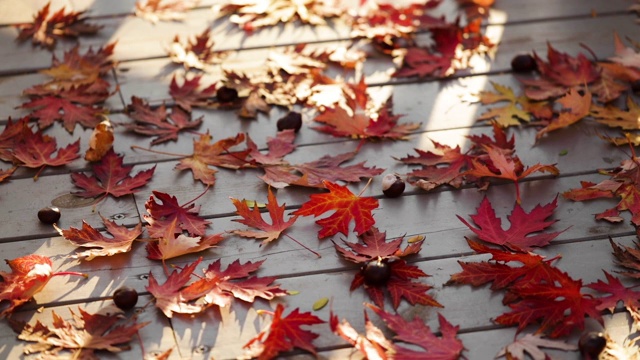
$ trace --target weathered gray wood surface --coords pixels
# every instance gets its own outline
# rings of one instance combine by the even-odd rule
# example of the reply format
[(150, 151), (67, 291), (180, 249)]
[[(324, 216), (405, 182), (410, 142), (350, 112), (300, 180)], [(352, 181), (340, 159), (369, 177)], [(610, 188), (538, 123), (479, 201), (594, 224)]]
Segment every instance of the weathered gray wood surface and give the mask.
[[(548, 42), (561, 51), (576, 54), (584, 42), (600, 60), (613, 56), (613, 31), (636, 40), (635, 15), (626, 12), (630, 1), (607, 1), (497, 0), (488, 20), (488, 32), (498, 43), (495, 59), (480, 62), (475, 68), (449, 79), (402, 80), (389, 78), (393, 65), (387, 58), (375, 57), (367, 61), (362, 71), (374, 92), (392, 92), (395, 113), (404, 114), (402, 121), (423, 123), (407, 141), (366, 143), (352, 161), (403, 174), (412, 168), (392, 159), (414, 153), (412, 149), (433, 150), (431, 140), (468, 149), (468, 134), (491, 134), (491, 126), (474, 121), (487, 107), (466, 102), (469, 94), (491, 89), (491, 81), (518, 89), (520, 84), (508, 70), (512, 55), (533, 50), (544, 57)], [(167, 192), (183, 203), (199, 195), (206, 187), (194, 181), (190, 173), (173, 170), (179, 158), (129, 148), (133, 145), (148, 146), (150, 140), (125, 131), (124, 126), (116, 126), (115, 148), (136, 171), (156, 166), (154, 179), (138, 193), (118, 199), (109, 198), (94, 207), (68, 195), (75, 190), (68, 173), (89, 170), (89, 165), (81, 159), (61, 168), (46, 168), (35, 183), (32, 177), (36, 171), (20, 168), (10, 180), (0, 184), (0, 245), (7, 260), (33, 253), (52, 257), (55, 269), (81, 271), (89, 274), (89, 279), (56, 277), (14, 316), (29, 321), (50, 319), (51, 309), (68, 318), (67, 306), (95, 309), (112, 302), (109, 298), (118, 287), (127, 285), (144, 294), (139, 305), (150, 300), (145, 288), (149, 271), (162, 280), (164, 275), (161, 263), (147, 259), (143, 242), (136, 242), (131, 253), (81, 262), (67, 258), (76, 248), (36, 219), (36, 210), (51, 203), (62, 204), (61, 228), (80, 227), (82, 220), (100, 228), (100, 215), (131, 227), (140, 222), (152, 190)], [(308, 312), (318, 298), (329, 296), (333, 311), (363, 332), (362, 303), (369, 299), (361, 289), (349, 293), (349, 284), (358, 268), (339, 258), (330, 240), (318, 241), (315, 218), (300, 218), (287, 233), (321, 255), (320, 259), (285, 237), (263, 247), (258, 242), (230, 235), (215, 249), (170, 260), (179, 267), (203, 257), (202, 268), (217, 258), (224, 262), (266, 260), (258, 275), (278, 276), (283, 288), (301, 292), (270, 303), (259, 301), (250, 306), (237, 302), (229, 309), (211, 310), (194, 318), (178, 316), (168, 320), (150, 304), (139, 318), (153, 323), (139, 332), (147, 355), (173, 348), (171, 359), (227, 359), (242, 355), (242, 346), (269, 322), (255, 310), (273, 308), (279, 302)], [(431, 294), (446, 307), (439, 309), (401, 304), (398, 312), (406, 317), (421, 316), (431, 327), (437, 327), (436, 312), (442, 313), (454, 326), (459, 324), (468, 359), (490, 359), (514, 337), (515, 329), (499, 327), (490, 320), (505, 311), (500, 298), (486, 287), (444, 286), (450, 275), (461, 270), (457, 262), (485, 259), (472, 254), (464, 238), (473, 234), (455, 216), (471, 216), (485, 195), (502, 218), (509, 214), (515, 201), (512, 183), (495, 183), (485, 193), (473, 188), (455, 190), (445, 187), (430, 193), (410, 188), (400, 199), (383, 198), (377, 176), (362, 195), (379, 197), (381, 206), (375, 210), (376, 225), (390, 237), (425, 235), (423, 250), (410, 260), (432, 276), (425, 281), (434, 286)], [(135, 1), (52, 1), (53, 9), (65, 5), (70, 9), (87, 10), (92, 21), (105, 26), (98, 36), (80, 40), (81, 49), (118, 40), (115, 57), (120, 63), (110, 80), (119, 90), (105, 103), (116, 125), (132, 121), (122, 112), (135, 94), (153, 104), (170, 103), (168, 88), (173, 73), (183, 71), (169, 61), (164, 48), (177, 33), (183, 36), (199, 33), (209, 25), (214, 30), (215, 48), (237, 50), (224, 67), (257, 67), (272, 48), (303, 42), (319, 42), (315, 46), (334, 45), (349, 38), (349, 28), (340, 22), (319, 29), (292, 23), (246, 36), (220, 20), (212, 22), (211, 1), (204, 1), (181, 22), (161, 22), (154, 25), (131, 15)], [(608, 130), (589, 120), (568, 129), (555, 132), (535, 143), (535, 129), (524, 127), (508, 131), (516, 137), (517, 152), (525, 165), (556, 163), (561, 172), (557, 178), (536, 175), (520, 183), (524, 209), (552, 201), (559, 193), (578, 186), (581, 180), (597, 182), (607, 178), (596, 171), (617, 166), (628, 157), (628, 150), (610, 147), (594, 135)], [(596, 221), (593, 215), (615, 205), (614, 199), (577, 203), (559, 198), (552, 231), (566, 230), (542, 254), (551, 256), (563, 254), (558, 266), (587, 283), (604, 277), (601, 270), (616, 271), (607, 236), (629, 246), (637, 239), (625, 213), (625, 223), (618, 224)], [(15, 107), (24, 102), (21, 92), (47, 78), (36, 71), (50, 66), (51, 53), (13, 42), (17, 32), (12, 26), (0, 26), (0, 107), (0, 124), (27, 113)], [(212, 222), (209, 233), (220, 233), (245, 227), (237, 223), (230, 197), (266, 201), (267, 186), (258, 178), (259, 170), (233, 171), (220, 169), (215, 187), (196, 201), (203, 215)], [(269, 115), (259, 115), (255, 121), (239, 120), (232, 111), (196, 110), (193, 117), (205, 117), (199, 132), (209, 131), (217, 140), (246, 131), (262, 149), (276, 132), (275, 122), (286, 110), (273, 108)], [(297, 150), (285, 158), (292, 163), (307, 162), (326, 154), (333, 155), (355, 150), (357, 141), (332, 137), (310, 129), (311, 118), (305, 118), (305, 126), (296, 139)], [(326, 324), (311, 328), (321, 336), (315, 341), (321, 359), (359, 358)], [(0, 0), (0, 25), (26, 22), (46, 2), (38, 0), (16, 2)], [(4, 323), (0, 328), (0, 358), (18, 358), (24, 346)], [(291, 187), (277, 191), (278, 201), (293, 211), (318, 191)], [(91, 131), (77, 127), (72, 135), (57, 125), (47, 130), (62, 145), (81, 139), (82, 152), (86, 150)], [(189, 155), (196, 135), (183, 133), (178, 141), (156, 146), (154, 150)], [(624, 312), (606, 318), (608, 331), (623, 335), (627, 325)], [(133, 340), (132, 349), (108, 358), (141, 359), (140, 342)], [(453, 1), (446, 1), (440, 13), (452, 18), (457, 10)], [(579, 359), (578, 353), (549, 352), (561, 359)], [(58, 56), (76, 44), (62, 41), (55, 52)], [(203, 79), (214, 83), (222, 74), (216, 68)], [(310, 359), (309, 354), (291, 353), (290, 359)], [(329, 306), (315, 313), (328, 321)], [(364, 188), (364, 183), (348, 185), (356, 193)], [(568, 341), (576, 343), (577, 334)], [(355, 236), (341, 237), (353, 241)]]

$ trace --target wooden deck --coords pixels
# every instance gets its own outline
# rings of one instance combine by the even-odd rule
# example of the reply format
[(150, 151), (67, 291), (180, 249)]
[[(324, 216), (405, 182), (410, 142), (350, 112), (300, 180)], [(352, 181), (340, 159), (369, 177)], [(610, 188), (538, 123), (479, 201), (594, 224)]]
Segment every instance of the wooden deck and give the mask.
[[(513, 55), (534, 50), (544, 58), (548, 41), (559, 51), (577, 54), (585, 43), (600, 60), (614, 55), (613, 33), (639, 41), (636, 15), (627, 12), (632, 0), (496, 0), (487, 22), (486, 32), (497, 44), (496, 58), (475, 64), (475, 68), (447, 79), (402, 80), (389, 78), (392, 63), (375, 55), (364, 64), (363, 75), (375, 91), (392, 92), (396, 114), (405, 114), (401, 121), (421, 123), (421, 129), (404, 141), (367, 143), (354, 160), (385, 169), (385, 173), (407, 173), (410, 168), (393, 159), (412, 153), (414, 148), (433, 149), (430, 139), (447, 145), (468, 148), (468, 134), (492, 134), (490, 125), (475, 121), (486, 107), (464, 101), (471, 94), (491, 89), (491, 81), (517, 89), (521, 87), (509, 69)], [(202, 256), (205, 264), (220, 258), (225, 265), (235, 260), (266, 260), (258, 275), (275, 276), (285, 290), (299, 290), (299, 294), (246, 306), (238, 302), (220, 312), (211, 309), (194, 317), (178, 316), (168, 319), (151, 305), (139, 314), (140, 320), (152, 322), (139, 333), (145, 350), (135, 338), (131, 350), (103, 358), (141, 359), (173, 348), (170, 359), (232, 359), (242, 355), (242, 346), (262, 329), (268, 319), (257, 314), (256, 309), (272, 309), (277, 303), (311, 312), (328, 322), (330, 306), (312, 312), (314, 301), (329, 296), (333, 312), (349, 321), (358, 331), (364, 331), (363, 302), (370, 302), (364, 290), (348, 291), (357, 268), (339, 257), (330, 240), (317, 240), (318, 227), (312, 217), (301, 217), (287, 233), (322, 255), (320, 259), (285, 237), (260, 248), (260, 242), (231, 236), (214, 249), (168, 261), (180, 267)], [(393, 200), (382, 196), (379, 175), (364, 191), (363, 196), (379, 197), (380, 207), (374, 211), (376, 224), (389, 237), (424, 235), (426, 239), (421, 252), (408, 260), (432, 276), (425, 280), (435, 288), (430, 292), (445, 308), (439, 309), (402, 303), (397, 312), (407, 318), (417, 315), (436, 330), (438, 311), (459, 328), (467, 359), (490, 359), (514, 338), (515, 329), (497, 325), (491, 321), (507, 309), (488, 287), (444, 286), (450, 275), (460, 271), (459, 260), (484, 259), (470, 251), (464, 237), (474, 235), (455, 217), (473, 215), (485, 195), (489, 197), (499, 216), (506, 217), (515, 201), (512, 183), (494, 184), (485, 193), (473, 188), (455, 189), (444, 187), (430, 193), (409, 187), (402, 197)], [(134, 94), (156, 104), (171, 100), (167, 90), (173, 73), (185, 71), (166, 56), (165, 47), (177, 33), (184, 36), (200, 33), (207, 25), (213, 29), (216, 49), (237, 50), (228, 61), (234, 66), (249, 66), (266, 55), (270, 48), (306, 42), (328, 45), (349, 40), (349, 28), (339, 22), (328, 28), (289, 24), (246, 35), (240, 31), (226, 31), (224, 21), (214, 21), (207, 1), (188, 13), (185, 21), (153, 24), (131, 15), (135, 0), (55, 0), (51, 8), (88, 9), (93, 22), (105, 26), (96, 36), (80, 38), (81, 50), (118, 40), (114, 57), (119, 63), (110, 80), (119, 87), (107, 103), (112, 123), (130, 122), (123, 111)], [(84, 262), (72, 261), (65, 257), (76, 250), (51, 227), (37, 222), (36, 212), (53, 201), (76, 190), (68, 174), (90, 169), (82, 158), (64, 167), (46, 169), (34, 183), (34, 171), (20, 167), (11, 178), (0, 185), (0, 244), (4, 260), (36, 253), (52, 257), (55, 268), (86, 272), (89, 279), (53, 278), (35, 298), (16, 312), (13, 317), (31, 322), (50, 319), (51, 310), (68, 318), (68, 307), (83, 306), (93, 311), (110, 302), (113, 291), (123, 285), (135, 288), (142, 296), (140, 306), (151, 299), (146, 289), (149, 270), (159, 279), (165, 278), (161, 263), (147, 259), (144, 243), (135, 243), (131, 253)], [(557, 163), (559, 177), (534, 176), (521, 183), (523, 206), (527, 211), (586, 180), (596, 182), (606, 179), (597, 170), (615, 167), (628, 157), (628, 150), (614, 148), (593, 135), (604, 128), (589, 120), (551, 134), (535, 144), (536, 128), (513, 128), (518, 154), (525, 165)], [(559, 267), (588, 284), (604, 277), (602, 270), (616, 271), (608, 238), (630, 246), (637, 238), (630, 220), (617, 224), (594, 220), (594, 214), (614, 205), (613, 201), (573, 202), (560, 198), (553, 230), (569, 228), (539, 254), (562, 255)], [(101, 227), (100, 214), (130, 227), (141, 221), (152, 189), (175, 195), (181, 203), (197, 197), (205, 188), (188, 174), (173, 170), (179, 158), (130, 149), (131, 145), (147, 146), (150, 141), (116, 126), (114, 149), (137, 171), (157, 166), (152, 181), (137, 194), (116, 199), (109, 197), (96, 206), (63, 207), (60, 228), (80, 227), (83, 220), (96, 227)], [(0, 1), (0, 130), (9, 117), (18, 118), (27, 113), (15, 108), (24, 102), (21, 91), (46, 79), (37, 71), (51, 66), (51, 52), (15, 42), (17, 30), (8, 25), (28, 21), (46, 0), (12, 1)], [(201, 214), (212, 222), (209, 234), (241, 228), (229, 197), (266, 201), (267, 187), (257, 176), (260, 172), (220, 170), (215, 187), (195, 202), (201, 206)], [(269, 115), (259, 115), (257, 121), (239, 120), (233, 111), (194, 110), (194, 117), (205, 116), (200, 132), (209, 130), (216, 140), (247, 131), (260, 148), (276, 133), (275, 121), (286, 112), (274, 106)], [(359, 141), (333, 137), (310, 129), (308, 117), (296, 139), (297, 150), (286, 158), (292, 162), (310, 161), (323, 154), (335, 155), (356, 149)], [(320, 335), (314, 342), (320, 359), (355, 359), (360, 357), (325, 324), (309, 328)], [(25, 344), (4, 322), (0, 329), (0, 359), (21, 359)], [(291, 187), (277, 191), (278, 201), (293, 211), (318, 191)], [(72, 135), (57, 124), (46, 131), (64, 145), (79, 138), (85, 151), (91, 131), (78, 126)], [(625, 312), (605, 316), (610, 335), (623, 340), (628, 326)], [(153, 147), (161, 151), (190, 154), (194, 135), (183, 134), (178, 141)], [(446, 0), (439, 10), (450, 19), (456, 17), (455, 1)], [(548, 351), (558, 359), (580, 359), (578, 352)], [(61, 41), (54, 52), (59, 55), (75, 43)], [(312, 355), (295, 351), (284, 358), (311, 359)], [(362, 190), (366, 182), (348, 185), (354, 193)], [(212, 81), (221, 75), (213, 71), (204, 78)], [(567, 340), (575, 345), (579, 333)]]

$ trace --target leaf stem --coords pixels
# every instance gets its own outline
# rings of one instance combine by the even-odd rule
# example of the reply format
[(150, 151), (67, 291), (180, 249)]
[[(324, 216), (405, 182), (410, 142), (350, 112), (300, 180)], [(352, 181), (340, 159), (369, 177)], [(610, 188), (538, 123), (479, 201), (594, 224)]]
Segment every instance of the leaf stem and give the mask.
[(158, 154), (170, 156), (187, 157), (190, 155), (172, 153), (156, 150), (135, 145), (131, 145), (130, 148), (134, 150), (137, 149), (142, 150), (153, 153)]
[(191, 200), (181, 205), (182, 208), (194, 202), (203, 196), (207, 193), (211, 186), (208, 183), (204, 191), (200, 194)]
[(358, 193), (358, 197), (360, 197), (364, 192), (370, 184), (372, 182), (372, 178), (369, 178), (368, 182), (367, 183), (363, 189)]
[(319, 258), (323, 257), (317, 252), (311, 249), (300, 242), (294, 238), (287, 234), (284, 234), (284, 235), (292, 240), (299, 245), (305, 249), (309, 251), (315, 255)]
[(69, 271), (64, 271), (62, 272), (56, 272), (51, 275), (52, 277), (55, 276), (63, 276), (67, 275), (72, 276), (81, 276), (85, 278), (88, 278), (89, 276), (88, 274), (84, 273)]

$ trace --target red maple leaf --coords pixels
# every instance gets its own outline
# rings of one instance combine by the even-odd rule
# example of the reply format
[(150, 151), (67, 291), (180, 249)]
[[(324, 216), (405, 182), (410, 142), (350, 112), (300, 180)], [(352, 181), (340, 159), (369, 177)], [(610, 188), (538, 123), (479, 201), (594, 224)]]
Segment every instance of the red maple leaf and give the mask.
[(314, 354), (316, 353), (315, 348), (311, 342), (319, 335), (307, 330), (302, 329), (301, 326), (324, 323), (324, 321), (309, 312), (300, 312), (299, 309), (295, 309), (283, 318), (284, 308), (283, 304), (277, 304), (275, 311), (270, 313), (273, 317), (272, 321), (268, 328), (262, 331), (255, 337), (248, 342), (244, 347), (250, 349), (250, 356), (255, 357), (259, 360), (274, 359), (280, 352), (292, 350), (295, 347), (303, 349)]
[(482, 161), (476, 158), (471, 160), (471, 169), (467, 170), (466, 174), (479, 178), (488, 177), (506, 179), (514, 181), (516, 188), (516, 199), (517, 203), (521, 202), (519, 186), (519, 181), (535, 172), (547, 172), (555, 175), (559, 175), (559, 170), (553, 165), (544, 165), (538, 164), (525, 168), (520, 159), (516, 156), (508, 156), (505, 152), (498, 148), (484, 145), (484, 148), (488, 156), (488, 161)]
[(72, 193), (82, 197), (93, 197), (100, 196), (104, 197), (111, 195), (115, 197), (119, 197), (137, 192), (139, 188), (147, 184), (153, 175), (156, 166), (150, 169), (138, 172), (134, 177), (130, 175), (133, 165), (123, 165), (124, 156), (119, 156), (111, 148), (99, 163), (92, 164), (93, 175), (88, 176), (83, 173), (71, 173), (72, 182), (76, 185), (84, 190)]
[(231, 169), (238, 169), (251, 166), (248, 157), (250, 150), (246, 149), (235, 151), (229, 150), (246, 140), (244, 133), (239, 133), (234, 137), (225, 138), (212, 143), (212, 136), (207, 133), (200, 136), (198, 140), (194, 140), (193, 145), (193, 154), (180, 160), (180, 161), (175, 167), (176, 170), (191, 170), (193, 175), (194, 179), (199, 180), (206, 185), (211, 186), (215, 184), (215, 174), (217, 171), (209, 166), (221, 167)]
[[(46, 166), (60, 166), (65, 165), (80, 157), (79, 153), (80, 145), (79, 140), (71, 144), (64, 148), (57, 148), (57, 144), (56, 139), (47, 135), (43, 135), (41, 131), (34, 132), (31, 129), (23, 131), (23, 138), (15, 144), (13, 151), (13, 155), (21, 164), (19, 165), (31, 168), (41, 168), (33, 179), (37, 179), (39, 172)], [(57, 154), (53, 158), (53, 153), (57, 151)]]
[(408, 181), (413, 185), (428, 191), (445, 184), (458, 188), (463, 185), (465, 172), (470, 162), (471, 157), (462, 153), (459, 146), (455, 148), (432, 141), (436, 152), (414, 149), (418, 154), (418, 156), (408, 156), (404, 158), (394, 158), (397, 160), (407, 164), (423, 165), (421, 169), (415, 170), (407, 174)]
[(85, 23), (86, 19), (83, 16), (85, 12), (73, 12), (65, 13), (65, 7), (50, 15), (50, 3), (46, 3), (35, 16), (32, 23), (20, 24), (15, 26), (19, 29), (17, 41), (24, 41), (31, 38), (33, 46), (39, 45), (47, 48), (51, 50), (55, 47), (57, 40), (63, 38), (75, 38), (81, 35), (92, 35), (98, 32), (102, 27)]
[(296, 221), (297, 216), (290, 217), (288, 221), (284, 221), (284, 215), (285, 205), (278, 205), (277, 200), (270, 188), (268, 190), (268, 200), (266, 204), (272, 223), (270, 224), (264, 221), (257, 203), (251, 210), (246, 202), (234, 198), (230, 198), (237, 210), (237, 214), (243, 218), (232, 220), (259, 230), (234, 230), (230, 232), (240, 236), (259, 239), (263, 239), (262, 243), (263, 245), (279, 238), (282, 232), (291, 226)]
[(210, 99), (216, 95), (216, 84), (214, 83), (203, 89), (199, 89), (202, 75), (197, 75), (190, 79), (184, 78), (182, 86), (179, 86), (176, 80), (176, 76), (174, 73), (169, 89), (169, 93), (176, 103), (179, 106), (186, 111), (191, 113), (193, 107), (205, 107), (211, 103)]
[(387, 352), (394, 347), (393, 343), (386, 338), (383, 332), (370, 321), (366, 312), (364, 312), (365, 324), (365, 329), (366, 333), (363, 335), (358, 333), (349, 322), (343, 319), (340, 323), (338, 316), (330, 312), (330, 327), (333, 332), (348, 342), (362, 355), (367, 359), (388, 360)]
[(181, 290), (189, 281), (193, 272), (202, 260), (200, 257), (198, 260), (186, 266), (180, 270), (174, 270), (168, 277), (164, 284), (160, 285), (150, 271), (149, 276), (149, 284), (145, 287), (155, 299), (155, 306), (163, 312), (168, 318), (172, 317), (173, 313), (190, 314), (198, 313), (204, 310), (205, 305), (193, 303), (192, 300), (196, 299), (198, 294), (191, 296), (184, 295)]
[[(190, 202), (183, 205), (179, 205), (176, 197), (165, 193), (153, 190), (151, 198), (145, 203), (145, 208), (149, 214), (142, 217), (148, 222), (147, 229), (149, 235), (153, 238), (162, 238), (171, 239), (177, 234), (181, 234), (186, 231), (189, 235), (205, 235), (207, 225), (211, 223), (203, 218), (198, 214), (200, 207)], [(154, 197), (158, 199), (161, 203), (157, 202)]]
[(355, 222), (355, 233), (361, 234), (370, 229), (375, 223), (371, 212), (378, 207), (378, 200), (370, 197), (361, 197), (352, 193), (347, 187), (327, 181), (323, 181), (324, 186), (329, 190), (329, 193), (317, 194), (312, 194), (309, 201), (305, 202), (293, 215), (308, 216), (312, 215), (317, 217), (329, 211), (336, 210), (331, 216), (316, 221), (322, 228), (317, 235), (321, 239), (340, 233), (347, 235), (349, 231), (349, 225), (352, 220)]
[(538, 205), (529, 213), (525, 212), (521, 205), (516, 203), (510, 215), (507, 217), (511, 226), (507, 231), (503, 230), (501, 220), (495, 216), (495, 212), (489, 200), (485, 197), (477, 210), (477, 214), (469, 215), (478, 228), (474, 227), (458, 214), (457, 217), (482, 240), (494, 244), (504, 246), (511, 250), (524, 252), (529, 251), (534, 247), (543, 247), (547, 245), (563, 231), (535, 234), (531, 234), (541, 232), (559, 220), (546, 221), (553, 213), (557, 206), (557, 197), (550, 203), (546, 205)]
[(395, 140), (404, 139), (414, 130), (419, 129), (420, 123), (411, 123), (399, 125), (398, 121), (401, 116), (392, 114), (391, 110), (392, 102), (388, 101), (380, 110), (377, 114), (373, 115), (367, 113), (368, 96), (366, 93), (367, 86), (363, 79), (357, 84), (347, 84), (347, 88), (344, 92), (346, 99), (347, 110), (340, 106), (329, 108), (321, 112), (314, 120), (326, 125), (313, 128), (317, 130), (334, 135), (334, 136), (379, 139), (391, 139)]
[(225, 270), (222, 270), (220, 260), (216, 260), (207, 267), (204, 271), (204, 277), (188, 286), (183, 291), (189, 297), (193, 296), (189, 294), (199, 294), (201, 303), (223, 307), (229, 306), (233, 298), (252, 303), (258, 297), (266, 300), (270, 300), (287, 294), (278, 284), (274, 284), (276, 277), (259, 277), (252, 275), (264, 262), (264, 260), (255, 262), (249, 261), (243, 264), (236, 260), (229, 264)]
[(619, 214), (624, 211), (629, 211), (632, 216), (631, 221), (635, 226), (640, 226), (640, 168), (638, 165), (638, 157), (636, 157), (634, 148), (631, 147), (632, 158), (623, 161), (619, 167), (609, 171), (600, 170), (600, 173), (610, 176), (610, 179), (605, 180), (597, 184), (590, 182), (582, 181), (580, 188), (571, 189), (561, 194), (567, 199), (575, 201), (583, 201), (604, 198), (620, 198), (618, 204), (614, 207), (595, 215), (595, 218), (605, 220), (612, 222), (620, 222), (624, 220)]
[(55, 96), (33, 97), (29, 102), (22, 104), (20, 108), (33, 109), (37, 109), (28, 116), (38, 120), (38, 124), (40, 128), (45, 128), (51, 125), (57, 120), (61, 120), (66, 130), (72, 133), (77, 123), (87, 128), (93, 128), (101, 122), (100, 115), (106, 112), (103, 108), (94, 106), (75, 103), (63, 97)]
[(97, 230), (83, 220), (82, 230), (71, 227), (67, 230), (61, 229), (54, 224), (57, 231), (74, 245), (91, 249), (82, 252), (76, 253), (74, 257), (78, 258), (82, 258), (88, 261), (98, 256), (111, 256), (120, 253), (130, 252), (133, 241), (142, 233), (142, 226), (139, 222), (133, 229), (129, 229), (124, 226), (117, 225), (116, 223), (101, 216), (104, 225), (106, 229), (112, 236), (111, 238), (106, 237)]
[(494, 320), (498, 323), (504, 325), (517, 325), (519, 331), (536, 322), (541, 323), (536, 333), (545, 333), (552, 338), (566, 336), (575, 329), (584, 329), (585, 317), (590, 317), (602, 323), (602, 317), (598, 308), (601, 301), (581, 292), (583, 288), (582, 281), (571, 278), (568, 274), (556, 269), (544, 281), (529, 283), (518, 282), (509, 288), (509, 303), (510, 311), (499, 316)]
[[(372, 228), (360, 236), (362, 243), (354, 243), (343, 241), (350, 250), (341, 247), (334, 243), (337, 252), (341, 254), (345, 259), (362, 265), (361, 271), (356, 274), (351, 284), (351, 291), (364, 286), (371, 299), (379, 306), (383, 307), (385, 290), (389, 293), (394, 308), (398, 307), (402, 297), (413, 305), (418, 304), (441, 307), (443, 306), (426, 293), (432, 288), (430, 285), (413, 281), (417, 279), (429, 276), (416, 266), (407, 264), (401, 257), (419, 253), (423, 241), (414, 242), (408, 245), (405, 249), (401, 250), (402, 237), (386, 242), (386, 233), (379, 231), (376, 227)], [(389, 279), (379, 284), (367, 284), (365, 280), (366, 264), (373, 261), (381, 263), (389, 267), (390, 275)]]
[(606, 277), (607, 282), (600, 280), (594, 283), (585, 286), (601, 293), (606, 293), (611, 295), (604, 297), (599, 297), (600, 303), (597, 308), (599, 310), (609, 310), (612, 314), (620, 301), (621, 301), (636, 323), (640, 321), (640, 291), (633, 290), (634, 287), (625, 287), (620, 280), (603, 270)]
[(16, 144), (23, 140), (24, 138), (29, 136), (32, 132), (28, 125), (29, 119), (28, 117), (24, 117), (14, 122), (9, 118), (0, 136), (0, 160), (11, 162), (15, 160), (13, 152)]
[(395, 77), (411, 77), (415, 76), (422, 77), (430, 76), (443, 77), (450, 75), (455, 71), (451, 68), (454, 58), (453, 54), (438, 54), (427, 48), (419, 47), (411, 47), (406, 49), (406, 53), (403, 54), (402, 65), (393, 75)]
[(0, 318), (12, 313), (16, 307), (30, 300), (36, 293), (40, 292), (53, 276), (74, 275), (80, 275), (85, 277), (87, 275), (73, 272), (54, 272), (52, 268), (52, 262), (48, 257), (39, 255), (29, 255), (11, 260), (5, 260), (11, 269), (10, 273), (0, 271), (0, 275), (4, 279), (0, 284), (0, 302), (9, 301), (8, 306), (4, 308), (0, 314)]
[(67, 350), (71, 351), (70, 358), (81, 359), (97, 359), (96, 350), (105, 350), (115, 353), (120, 352), (129, 348), (127, 344), (138, 332), (142, 328), (151, 322), (137, 323), (135, 319), (127, 319), (126, 323), (122, 321), (123, 315), (117, 312), (104, 314), (100, 313), (91, 314), (78, 307), (79, 315), (70, 310), (72, 321), (65, 320), (52, 310), (52, 325), (48, 326), (38, 321), (33, 325), (25, 324), (18, 336), (19, 339), (36, 343), (25, 346), (24, 354), (41, 353), (42, 358), (69, 358), (60, 352)]
[(437, 336), (419, 317), (415, 317), (412, 321), (406, 321), (402, 316), (388, 313), (377, 307), (367, 304), (368, 307), (381, 317), (388, 327), (396, 333), (395, 339), (401, 342), (411, 344), (421, 348), (421, 351), (416, 348), (409, 348), (393, 343), (393, 359), (453, 360), (460, 359), (464, 350), (464, 346), (461, 340), (457, 336), (459, 326), (455, 326), (448, 322), (443, 315), (438, 314), (439, 330), (440, 336)]
[(202, 123), (203, 116), (192, 121), (191, 114), (179, 107), (173, 107), (171, 114), (167, 114), (166, 108), (164, 104), (155, 109), (151, 109), (147, 102), (140, 98), (132, 96), (132, 102), (127, 108), (127, 115), (134, 120), (136, 124), (128, 124), (127, 128), (139, 134), (156, 137), (150, 144), (155, 145), (172, 140), (177, 140), (178, 132), (199, 127)]

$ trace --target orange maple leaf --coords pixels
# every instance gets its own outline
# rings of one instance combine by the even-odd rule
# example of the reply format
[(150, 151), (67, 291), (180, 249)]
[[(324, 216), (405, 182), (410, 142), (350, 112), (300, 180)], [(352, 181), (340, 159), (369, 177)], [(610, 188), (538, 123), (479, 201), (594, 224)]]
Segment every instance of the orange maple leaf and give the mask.
[(283, 217), (285, 208), (284, 204), (279, 206), (276, 198), (270, 188), (268, 190), (268, 200), (266, 207), (272, 220), (272, 224), (268, 224), (263, 219), (257, 204), (255, 204), (253, 209), (249, 208), (246, 202), (234, 198), (230, 198), (237, 210), (237, 214), (243, 217), (240, 219), (236, 219), (232, 220), (254, 228), (259, 229), (259, 231), (251, 230), (233, 230), (232, 233), (245, 237), (260, 239), (264, 239), (262, 242), (263, 245), (279, 238), (282, 232), (291, 226), (299, 216), (295, 215), (285, 222)]
[(547, 125), (536, 134), (536, 140), (540, 139), (545, 134), (552, 131), (566, 127), (575, 123), (590, 114), (592, 96), (590, 92), (586, 91), (581, 94), (581, 91), (573, 88), (565, 95), (557, 100), (556, 102), (562, 105), (563, 108), (569, 110), (560, 112), (557, 118), (553, 118)]
[(53, 272), (52, 266), (52, 261), (46, 256), (32, 254), (11, 260), (5, 260), (13, 272), (9, 273), (0, 271), (0, 275), (4, 279), (0, 284), (0, 303), (6, 300), (10, 302), (9, 306), (3, 309), (0, 314), (0, 318), (12, 313), (15, 308), (28, 301), (37, 293), (41, 291), (48, 282), (52, 276), (67, 275), (76, 275), (87, 276), (84, 274), (69, 272)]
[(316, 217), (321, 215), (328, 211), (336, 210), (331, 216), (316, 221), (322, 228), (317, 235), (321, 239), (340, 233), (347, 235), (349, 230), (349, 225), (352, 220), (355, 222), (355, 231), (359, 236), (370, 229), (375, 223), (371, 212), (378, 207), (378, 200), (371, 197), (361, 197), (352, 193), (347, 187), (326, 181), (323, 181), (324, 186), (329, 190), (329, 193), (317, 194), (310, 195), (310, 200), (303, 204), (301, 208), (294, 212), (294, 215), (307, 216), (313, 215)]

